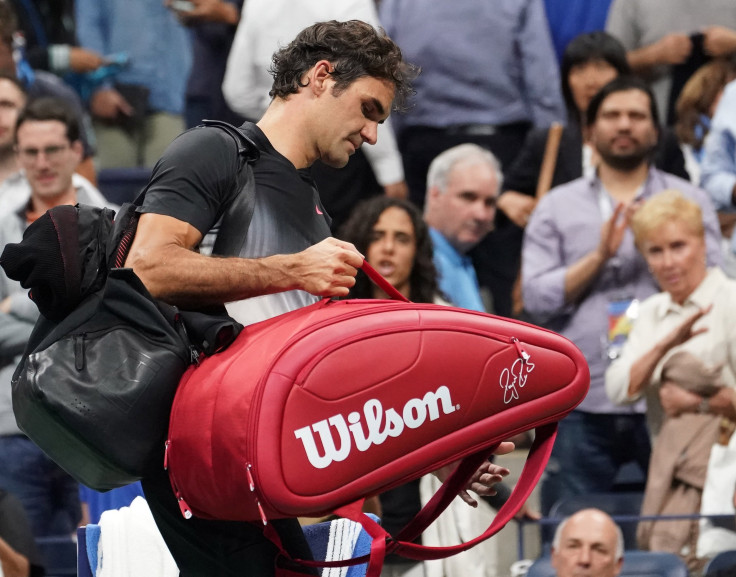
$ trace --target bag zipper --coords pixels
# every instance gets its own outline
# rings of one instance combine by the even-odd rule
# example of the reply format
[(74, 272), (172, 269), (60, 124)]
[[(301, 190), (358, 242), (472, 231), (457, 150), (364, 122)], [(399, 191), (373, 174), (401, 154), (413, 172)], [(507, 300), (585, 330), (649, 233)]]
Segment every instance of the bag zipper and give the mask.
[(168, 471), (169, 477), (170, 482), (177, 501), (177, 504), (183, 517), (188, 520), (192, 518), (193, 514), (181, 493), (171, 471), (168, 470), (168, 453), (170, 446), (170, 441), (168, 438), (165, 443), (164, 464), (164, 470)]
[[(299, 372), (295, 380), (295, 384), (301, 383), (314, 367), (326, 357), (330, 354), (339, 349), (369, 337), (405, 332), (407, 331), (402, 327), (397, 327), (392, 329), (381, 329), (356, 335), (348, 341), (344, 341), (322, 350), (309, 361)], [(475, 334), (491, 338), (503, 343), (515, 346), (518, 355), (525, 364), (530, 356), (523, 348), (520, 341), (517, 337), (509, 337), (483, 331), (465, 330), (467, 334)], [(437, 325), (428, 330), (438, 331), (450, 329), (455, 331), (458, 327), (451, 325)]]

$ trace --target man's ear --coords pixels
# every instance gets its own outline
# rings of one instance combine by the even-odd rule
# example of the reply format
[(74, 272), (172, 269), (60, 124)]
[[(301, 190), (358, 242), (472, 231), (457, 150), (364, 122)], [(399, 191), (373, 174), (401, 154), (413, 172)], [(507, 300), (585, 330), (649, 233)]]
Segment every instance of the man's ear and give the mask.
[(434, 204), (439, 197), (442, 193), (439, 187), (433, 186), (428, 189), (426, 196), (425, 202)]
[(319, 94), (325, 92), (334, 81), (331, 74), (333, 67), (329, 61), (325, 60), (320, 60), (314, 65), (309, 74), (309, 83), (314, 93)]
[(78, 157), (77, 164), (81, 163), (84, 157), (84, 149), (82, 144), (80, 140), (76, 140), (71, 143), (70, 147), (73, 153)]

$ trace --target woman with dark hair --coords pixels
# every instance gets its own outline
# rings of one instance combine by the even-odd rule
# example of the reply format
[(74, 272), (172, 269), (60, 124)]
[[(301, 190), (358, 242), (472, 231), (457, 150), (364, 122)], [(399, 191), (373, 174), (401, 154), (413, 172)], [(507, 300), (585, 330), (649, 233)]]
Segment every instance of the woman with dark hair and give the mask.
[[(437, 274), (433, 261), (433, 249), (428, 227), (419, 209), (409, 201), (377, 195), (357, 205), (341, 229), (338, 237), (353, 244), (373, 267), (399, 292), (414, 302), (450, 305), (442, 296), (437, 281)], [(509, 496), (510, 489), (501, 483), (496, 485), (497, 495), (477, 501), (481, 511), (468, 509), (462, 502), (453, 503), (439, 520), (445, 529), (438, 534), (436, 527), (424, 533), (424, 544), (432, 546), (454, 545), (460, 542), (460, 536), (456, 535), (458, 523), (466, 530), (480, 534), (490, 523), (493, 514), (490, 507), (499, 508)], [(432, 474), (380, 494), (380, 507), (383, 527), (395, 536), (419, 511), (421, 507), (436, 490), (439, 482)], [(447, 565), (447, 561), (434, 562), (433, 571), (442, 570), (446, 577), (459, 575), (450, 568), (461, 565), (463, 577), (483, 577), (496, 573), (495, 542), (488, 541), (482, 546), (456, 556), (460, 563)], [(382, 577), (430, 577), (434, 574), (414, 561), (392, 555), (387, 557)], [(388, 298), (362, 271), (357, 271), (356, 283), (350, 290), (350, 298)], [(537, 514), (525, 505), (516, 517), (538, 518)]]
[[(561, 84), (568, 114), (567, 125), (563, 128), (551, 182), (551, 188), (572, 181), (595, 169), (592, 152), (585, 144), (585, 115), (591, 99), (605, 84), (617, 77), (630, 74), (625, 49), (616, 38), (603, 31), (580, 34), (568, 44), (561, 62)], [(535, 196), (549, 131), (545, 129), (531, 131), (522, 150), (512, 165), (504, 171), (504, 193), (499, 197), (498, 208), (517, 226), (524, 228), (536, 202)], [(652, 162), (660, 169), (688, 180), (683, 156), (675, 135), (669, 131), (662, 129), (659, 143)]]
[[(376, 196), (359, 204), (341, 229), (340, 238), (352, 243), (365, 256), (367, 261), (406, 297), (415, 302), (429, 303), (438, 301), (437, 273), (434, 265), (432, 244), (428, 229), (418, 209), (408, 201), (384, 196)], [(387, 298), (384, 292), (371, 282), (372, 281), (360, 270), (350, 293), (351, 298)]]

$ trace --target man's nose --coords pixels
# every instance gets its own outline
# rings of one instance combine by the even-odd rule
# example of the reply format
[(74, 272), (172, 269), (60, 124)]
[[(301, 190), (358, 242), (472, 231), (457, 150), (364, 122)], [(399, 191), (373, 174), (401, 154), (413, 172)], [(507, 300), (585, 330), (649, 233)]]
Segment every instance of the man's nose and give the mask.
[(581, 547), (578, 558), (578, 564), (586, 566), (589, 566), (591, 562), (591, 552), (589, 547)]
[(375, 144), (377, 141), (377, 131), (378, 123), (371, 121), (367, 121), (365, 125), (361, 131), (361, 136), (365, 142), (371, 145)]

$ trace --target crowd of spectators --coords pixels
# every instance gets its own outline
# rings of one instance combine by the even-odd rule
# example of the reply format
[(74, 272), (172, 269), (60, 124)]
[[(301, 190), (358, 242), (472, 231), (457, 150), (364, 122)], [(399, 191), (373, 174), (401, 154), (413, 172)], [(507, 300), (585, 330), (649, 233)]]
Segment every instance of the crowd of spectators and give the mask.
[[(679, 477), (662, 463), (669, 463), (660, 430), (699, 432), (699, 458), (716, 442), (720, 419), (736, 419), (728, 332), (735, 305), (728, 298), (736, 272), (736, 19), (733, 0), (498, 0), (494, 2), (409, 0), (0, 0), (0, 250), (48, 207), (80, 201), (110, 204), (96, 182), (104, 170), (151, 168), (172, 140), (204, 119), (257, 121), (269, 104), (271, 54), (303, 28), (317, 21), (359, 19), (384, 28), (419, 72), (410, 101), (379, 128), (377, 144), (359, 148), (344, 171), (316, 163), (311, 169), (336, 234), (357, 244), (393, 284), (411, 298), (520, 318), (566, 335), (585, 353), (593, 379), (588, 397), (563, 423), (541, 486), (541, 514), (548, 515), (557, 501), (580, 494), (615, 491), (617, 475), (628, 465), (638, 467), (638, 489), (647, 491), (646, 514), (698, 513), (705, 474)], [(66, 533), (104, 508), (128, 504), (140, 488), (104, 498), (78, 486), (25, 438), (11, 416), (10, 377), (36, 317), (21, 289), (4, 277), (0, 281), (0, 494), (23, 507), (34, 537)], [(660, 527), (644, 527), (640, 546), (674, 552), (696, 566), (697, 522), (675, 538)], [(390, 521), (409, 500), (419, 504), (418, 481), (412, 489), (387, 496), (383, 508)], [(657, 483), (681, 484), (688, 498), (654, 499)], [(37, 553), (24, 543), (29, 553), (17, 575), (36, 574)], [(382, 297), (360, 276), (352, 296)], [(0, 551), (18, 537), (0, 533)], [(620, 569), (620, 553), (610, 559)]]

